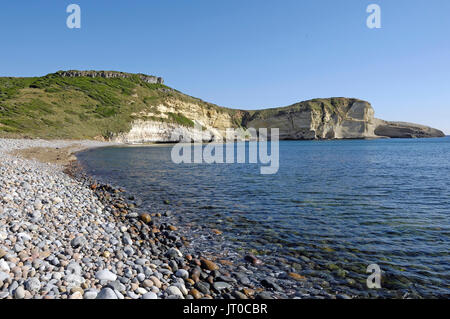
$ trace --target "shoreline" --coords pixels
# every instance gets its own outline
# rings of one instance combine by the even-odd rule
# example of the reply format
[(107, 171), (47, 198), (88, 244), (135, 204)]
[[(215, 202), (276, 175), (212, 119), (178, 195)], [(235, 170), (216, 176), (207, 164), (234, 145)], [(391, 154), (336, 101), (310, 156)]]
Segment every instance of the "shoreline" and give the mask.
[(401, 296), (395, 290), (358, 292), (350, 288), (332, 284), (320, 276), (311, 276), (310, 272), (292, 266), (282, 256), (248, 255), (254, 252), (237, 250), (228, 244), (230, 239), (218, 229), (185, 218), (182, 207), (176, 207), (169, 203), (151, 203), (145, 207), (133, 191), (124, 190), (119, 184), (114, 186), (90, 176), (75, 155), (81, 152), (104, 147), (128, 147), (128, 145), (106, 142), (89, 141), (0, 139), (0, 299), (179, 299), (303, 299), (410, 298), (408, 294)]
[[(284, 289), (277, 285), (275, 278), (268, 277), (257, 286), (248, 279), (253, 269), (257, 271), (260, 262), (256, 257), (248, 256), (247, 267), (240, 265), (238, 270), (229, 262), (216, 256), (188, 255), (189, 241), (177, 233), (178, 227), (164, 222), (167, 212), (140, 212), (134, 197), (124, 198), (124, 190), (101, 184), (84, 174), (78, 162), (73, 160), (74, 153), (93, 148), (117, 145), (113, 143), (85, 141), (56, 141), (0, 139), (1, 172), (0, 187), (2, 194), (0, 201), (0, 232), (2, 240), (0, 246), (0, 299), (41, 299), (163, 299), (209, 299), (213, 298), (252, 299), (282, 298)], [(55, 163), (43, 163), (17, 156), (22, 153), (31, 158), (38, 148), (58, 150)], [(304, 282), (301, 275), (289, 274)], [(67, 161), (72, 163), (65, 167), (60, 163)], [(63, 151), (67, 155), (67, 159), (60, 158)]]
[[(422, 298), (418, 293), (401, 291), (400, 288), (377, 290), (366, 290), (361, 285), (365, 285), (365, 273), (359, 278), (350, 277), (343, 282), (342, 276), (343, 270), (334, 264), (334, 258), (325, 259), (326, 264), (310, 260), (303, 255), (300, 260), (292, 261), (288, 256), (281, 254), (269, 255), (258, 252), (258, 248), (254, 249), (245, 245), (236, 247), (233, 243), (236, 239), (218, 224), (205, 223), (202, 219), (198, 220), (190, 216), (185, 216), (184, 212), (189, 215), (187, 208), (179, 205), (177, 196), (171, 197), (159, 192), (157, 197), (153, 196), (145, 202), (152, 211), (157, 207), (157, 211), (172, 210), (169, 220), (171, 225), (176, 225), (180, 234), (191, 240), (198, 251), (209, 253), (209, 256), (217, 256), (226, 251), (232, 252), (221, 255), (228, 262), (232, 262), (234, 270), (245, 266), (252, 287), (268, 288), (274, 298), (289, 299), (313, 299), (388, 298), (400, 299), (409, 298)], [(263, 265), (249, 265), (248, 261), (241, 262), (248, 258), (247, 254), (254, 254), (263, 261)], [(101, 174), (105, 180), (101, 181), (107, 183), (114, 180), (120, 186), (121, 181), (113, 178), (107, 174)], [(83, 160), (89, 168), (89, 156)], [(168, 198), (171, 202), (162, 204), (164, 198)], [(267, 278), (276, 285), (267, 284)], [(315, 269), (319, 273), (314, 273), (310, 269)], [(164, 218), (166, 223), (168, 218)]]

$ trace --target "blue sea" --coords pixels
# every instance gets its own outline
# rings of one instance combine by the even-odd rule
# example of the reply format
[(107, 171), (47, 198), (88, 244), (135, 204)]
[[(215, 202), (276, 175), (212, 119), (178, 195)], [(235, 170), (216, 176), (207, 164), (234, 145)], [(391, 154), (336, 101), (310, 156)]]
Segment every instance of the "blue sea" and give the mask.
[(293, 265), (301, 275), (325, 278), (332, 286), (345, 287), (357, 293), (367, 289), (364, 284), (367, 277), (366, 269), (369, 264), (378, 264), (382, 271), (382, 289), (426, 297), (450, 297), (450, 137), (431, 139), (400, 139), (309, 141), (281, 141), (279, 147), (280, 161), (278, 174), (261, 176), (259, 164), (174, 164), (171, 160), (171, 145), (132, 147), (110, 147), (91, 150), (78, 154), (78, 158), (90, 174), (100, 179), (123, 187), (139, 196), (148, 209), (159, 209), (162, 201), (167, 200), (175, 211), (187, 220), (223, 231), (223, 239), (239, 252), (246, 253), (251, 252), (268, 262), (280, 260)]

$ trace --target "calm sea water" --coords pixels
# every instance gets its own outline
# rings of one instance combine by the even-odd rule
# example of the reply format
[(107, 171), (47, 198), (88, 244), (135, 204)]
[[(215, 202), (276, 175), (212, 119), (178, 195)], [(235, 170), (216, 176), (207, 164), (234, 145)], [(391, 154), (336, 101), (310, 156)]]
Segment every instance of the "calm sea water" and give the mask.
[(412, 291), (422, 296), (450, 296), (450, 138), (443, 139), (316, 141), (280, 141), (280, 169), (277, 175), (260, 175), (258, 164), (173, 164), (170, 158), (171, 146), (143, 147), (115, 147), (92, 150), (79, 154), (79, 158), (91, 174), (101, 179), (124, 187), (140, 195), (147, 205), (167, 199), (181, 208), (179, 214), (185, 214), (193, 221), (221, 229), (226, 239), (239, 250), (252, 251), (268, 258), (283, 258), (300, 269), (301, 274), (325, 278), (333, 284), (361, 289), (366, 278), (366, 266), (377, 263), (383, 271), (383, 287), (391, 290)]

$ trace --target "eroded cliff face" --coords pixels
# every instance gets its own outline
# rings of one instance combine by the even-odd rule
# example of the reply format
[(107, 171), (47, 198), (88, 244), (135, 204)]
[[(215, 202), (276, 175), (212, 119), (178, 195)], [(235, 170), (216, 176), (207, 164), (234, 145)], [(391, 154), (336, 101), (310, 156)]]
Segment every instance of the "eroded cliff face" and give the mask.
[(179, 124), (153, 121), (136, 120), (138, 121), (133, 122), (131, 130), (127, 133), (122, 133), (114, 137), (113, 140), (120, 143), (139, 144), (153, 142), (164, 142), (168, 143), (183, 142), (206, 142), (217, 141), (221, 139), (221, 134), (215, 129), (200, 130), (190, 127), (183, 126)]
[[(200, 142), (221, 141), (225, 140), (227, 128), (238, 128), (243, 115), (243, 111), (226, 112), (217, 107), (213, 107), (201, 101), (195, 102), (189, 102), (174, 98), (168, 98), (162, 103), (148, 110), (133, 114), (138, 119), (132, 122), (130, 131), (128, 132), (119, 134), (113, 137), (113, 141), (125, 143), (174, 142)], [(173, 122), (172, 118), (174, 114), (190, 122), (185, 124)]]
[[(279, 140), (308, 140), (331, 139), (365, 139), (386, 137), (391, 138), (439, 137), (444, 135), (441, 131), (421, 125), (401, 122), (388, 122), (374, 118), (374, 110), (368, 102), (356, 99), (341, 98), (317, 99), (298, 103), (287, 107), (254, 111), (241, 111), (227, 112), (218, 107), (214, 108), (202, 102), (188, 102), (173, 98), (165, 101), (151, 110), (133, 114), (140, 119), (134, 121), (129, 132), (119, 134), (114, 137), (113, 141), (128, 143), (169, 142), (196, 142), (223, 141), (226, 137), (226, 128), (252, 128), (256, 129), (267, 128), (270, 136), (270, 128), (279, 128)], [(191, 125), (169, 122), (170, 115), (175, 113), (191, 121)], [(235, 139), (240, 140), (250, 139), (250, 134), (241, 131)]]
[(245, 123), (245, 127), (264, 128), (279, 128), (280, 132), (280, 139), (289, 140), (337, 139), (370, 138), (376, 137), (375, 132), (374, 110), (368, 102), (353, 99), (337, 98), (331, 99), (320, 99), (304, 102), (285, 108), (260, 111), (255, 112)]

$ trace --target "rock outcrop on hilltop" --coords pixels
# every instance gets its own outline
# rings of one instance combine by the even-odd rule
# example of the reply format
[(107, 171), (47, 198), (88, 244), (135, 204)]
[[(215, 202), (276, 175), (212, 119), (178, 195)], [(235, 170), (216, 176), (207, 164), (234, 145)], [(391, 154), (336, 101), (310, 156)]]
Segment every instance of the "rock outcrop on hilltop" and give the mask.
[[(97, 77), (108, 78), (131, 78), (134, 74), (122, 72), (114, 71), (86, 71), (71, 70), (67, 71), (60, 71), (56, 73), (64, 77), (89, 77), (93, 78)], [(136, 74), (142, 81), (153, 84), (163, 84), (164, 82), (163, 78), (161, 77), (152, 76), (144, 74)]]
[[(285, 107), (252, 111), (233, 109), (218, 106), (187, 95), (164, 85), (161, 77), (112, 71), (83, 71), (72, 70), (58, 72), (41, 77), (24, 78), (0, 77), (0, 137), (30, 137), (74, 139), (91, 139), (112, 140), (125, 143), (166, 142), (189, 141), (222, 141), (228, 128), (279, 128), (281, 140), (357, 139), (387, 137), (403, 138), (440, 137), (444, 135), (441, 131), (421, 125), (401, 122), (388, 122), (374, 118), (375, 112), (369, 102), (352, 98), (331, 98), (315, 99), (298, 103)], [(247, 139), (249, 135), (244, 133), (236, 139)], [(201, 126), (200, 132), (196, 127)]]

